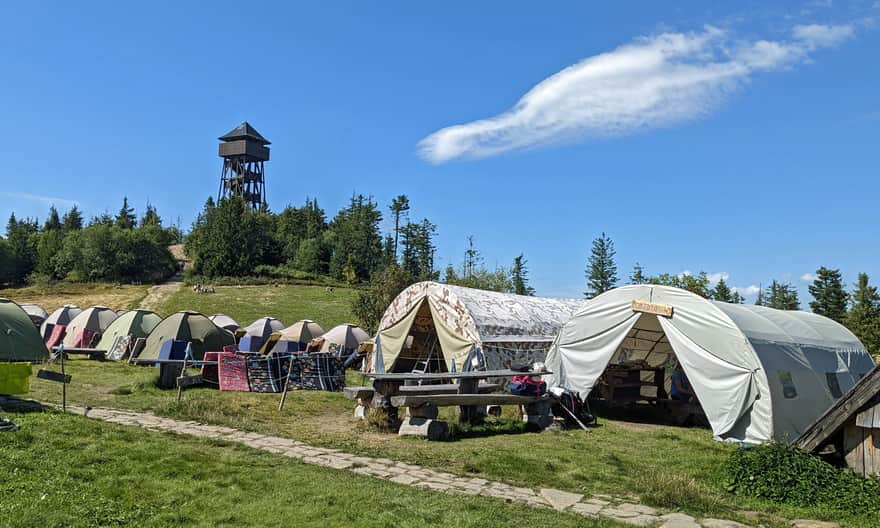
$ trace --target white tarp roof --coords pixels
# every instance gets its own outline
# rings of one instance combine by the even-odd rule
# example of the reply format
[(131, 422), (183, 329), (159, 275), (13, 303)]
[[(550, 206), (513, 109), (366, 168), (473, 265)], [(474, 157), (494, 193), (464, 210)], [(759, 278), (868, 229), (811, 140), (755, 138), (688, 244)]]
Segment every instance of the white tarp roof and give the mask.
[(465, 357), (473, 346), (480, 348), (489, 343), (521, 344), (527, 343), (531, 346), (545, 344), (544, 351), (550, 344), (563, 324), (585, 304), (583, 300), (545, 298), (501, 293), (427, 281), (413, 284), (398, 295), (386, 310), (380, 323), (378, 332), (382, 348), (384, 367), (389, 368), (399, 353), (404, 340), (415, 317), (415, 313), (427, 300), (444, 352), (448, 359), (455, 359), (458, 365), (462, 365)]
[[(547, 366), (554, 373), (548, 381), (578, 391), (586, 397), (610, 362), (626, 357), (642, 359), (651, 354), (673, 352), (683, 368), (708, 418), (716, 437), (756, 443), (772, 439), (791, 440), (874, 366), (873, 360), (858, 339), (842, 325), (818, 315), (797, 311), (781, 311), (759, 306), (733, 304), (710, 301), (684, 290), (656, 285), (633, 285), (612, 290), (593, 299), (563, 327), (548, 355)], [(673, 314), (669, 318), (633, 311), (633, 300), (672, 306)]]

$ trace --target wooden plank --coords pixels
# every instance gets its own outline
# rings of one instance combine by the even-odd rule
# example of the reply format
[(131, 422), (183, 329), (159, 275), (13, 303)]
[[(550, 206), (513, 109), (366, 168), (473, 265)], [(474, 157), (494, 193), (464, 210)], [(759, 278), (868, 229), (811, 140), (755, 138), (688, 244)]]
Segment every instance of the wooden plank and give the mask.
[(863, 378), (846, 394), (820, 416), (793, 442), (794, 446), (809, 452), (821, 447), (826, 441), (841, 429), (854, 412), (858, 411), (880, 394), (880, 365)]
[[(455, 384), (442, 384), (438, 385), (409, 386), (405, 385), (399, 388), (399, 393), (406, 395), (458, 394), (459, 390), (459, 385)], [(368, 399), (372, 397), (374, 392), (374, 388), (367, 386), (353, 386), (351, 387), (344, 387), (343, 391), (346, 398), (353, 400), (360, 399)], [(495, 383), (480, 383), (477, 389), (478, 393), (489, 393), (494, 392), (500, 389), (502, 385)]]
[(655, 303), (647, 301), (633, 300), (631, 306), (632, 311), (662, 316), (670, 319), (673, 315), (673, 306)]
[(37, 378), (60, 383), (69, 384), (71, 381), (71, 375), (64, 374), (52, 371), (40, 369), (37, 374)]
[(867, 452), (866, 459), (866, 475), (880, 475), (880, 428), (867, 429), (868, 437), (865, 443), (865, 447)]
[(845, 460), (848, 466), (859, 475), (864, 476), (865, 471), (864, 445), (866, 437), (865, 430), (852, 424), (847, 424), (844, 429), (843, 438), (844, 442), (843, 447)]
[(540, 401), (540, 397), (521, 396), (508, 394), (453, 394), (451, 395), (403, 395), (391, 397), (391, 402), (394, 407), (417, 407), (427, 403), (431, 403), (439, 407), (446, 406), (471, 406), (494, 405), (523, 405)]
[(495, 377), (511, 377), (521, 375), (541, 376), (553, 373), (547, 370), (522, 372), (506, 369), (502, 370), (472, 371), (452, 373), (447, 372), (418, 374), (410, 373), (386, 373), (382, 374), (374, 373), (366, 374), (366, 377), (379, 381), (409, 381), (442, 380), (479, 379)]

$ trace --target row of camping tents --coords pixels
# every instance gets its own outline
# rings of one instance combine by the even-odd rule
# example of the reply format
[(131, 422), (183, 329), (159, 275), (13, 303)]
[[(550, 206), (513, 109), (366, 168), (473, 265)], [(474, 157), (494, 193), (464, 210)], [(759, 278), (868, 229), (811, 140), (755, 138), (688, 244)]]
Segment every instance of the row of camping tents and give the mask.
[[(195, 359), (201, 359), (207, 351), (219, 351), (233, 344), (238, 351), (274, 353), (305, 351), (311, 342), (314, 351), (328, 352), (340, 356), (354, 355), (361, 344), (370, 338), (365, 331), (352, 324), (339, 325), (326, 332), (315, 321), (303, 320), (286, 327), (277, 318), (263, 317), (242, 328), (229, 317), (221, 314), (208, 317), (196, 312), (178, 312), (163, 319), (153, 312), (139, 309), (118, 313), (106, 307), (96, 306), (82, 310), (74, 305), (66, 305), (49, 314), (35, 305), (20, 305), (5, 299), (0, 299), (0, 328), (5, 342), (0, 344), (0, 361), (38, 361), (47, 358), (48, 351), (59, 345), (69, 348), (91, 348), (107, 351), (110, 358), (119, 359), (132, 352), (140, 359), (168, 358), (179, 349), (189, 345)], [(117, 351), (121, 345), (127, 350)]]

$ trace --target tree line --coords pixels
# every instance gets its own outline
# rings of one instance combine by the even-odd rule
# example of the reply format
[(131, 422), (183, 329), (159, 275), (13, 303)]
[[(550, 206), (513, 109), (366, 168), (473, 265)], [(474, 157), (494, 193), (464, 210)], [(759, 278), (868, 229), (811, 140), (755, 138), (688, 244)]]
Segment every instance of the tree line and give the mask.
[(127, 282), (132, 281), (158, 281), (177, 271), (177, 263), (168, 249), (169, 245), (180, 241), (181, 233), (177, 227), (164, 227), (155, 207), (148, 204), (142, 217), (138, 220), (126, 197), (119, 212), (115, 217), (105, 212), (86, 223), (80, 210), (75, 206), (62, 215), (52, 206), (44, 223), (32, 218), (18, 219), (13, 212), (7, 222), (5, 238), (0, 238), (0, 283), (14, 285), (32, 282), (63, 280), (74, 282), (97, 281)]
[[(822, 266), (817, 270), (808, 290), (813, 300), (808, 303), (812, 312), (829, 318), (842, 324), (855, 334), (870, 352), (875, 355), (880, 354), (880, 295), (866, 273), (859, 273), (851, 292), (846, 291), (840, 270)], [(628, 279), (628, 284), (654, 284), (671, 286), (687, 290), (707, 299), (732, 303), (743, 303), (746, 299), (735, 289), (730, 287), (722, 276), (713, 287), (707, 273), (702, 271), (697, 274), (672, 274), (664, 273), (654, 276), (648, 276), (640, 264), (636, 263)], [(619, 281), (613, 240), (603, 232), (593, 241), (585, 272), (587, 287), (585, 297), (592, 298), (617, 286)], [(801, 306), (797, 289), (792, 284), (772, 280), (769, 286), (759, 288), (754, 304), (784, 310), (799, 310)]]

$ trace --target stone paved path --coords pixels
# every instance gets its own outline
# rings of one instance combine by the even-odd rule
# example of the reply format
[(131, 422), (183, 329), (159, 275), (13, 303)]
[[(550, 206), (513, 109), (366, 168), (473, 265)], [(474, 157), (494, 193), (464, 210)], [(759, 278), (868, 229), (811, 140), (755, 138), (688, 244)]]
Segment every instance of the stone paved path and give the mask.
[[(751, 528), (736, 521), (708, 518), (699, 520), (682, 513), (666, 513), (639, 503), (636, 497), (615, 497), (607, 495), (586, 496), (549, 488), (535, 489), (513, 486), (499, 481), (459, 476), (393, 460), (348, 454), (339, 450), (315, 447), (289, 439), (189, 421), (179, 421), (150, 414), (102, 408), (67, 407), (70, 412), (116, 424), (239, 443), (257, 449), (293, 458), (308, 463), (352, 472), (398, 483), (442, 492), (493, 497), (507, 502), (571, 512), (593, 518), (607, 518), (635, 526), (652, 526), (662, 528)], [(824, 528), (837, 528), (835, 523), (809, 524), (817, 521), (793, 521), (791, 526), (809, 528), (817, 526)], [(0, 395), (0, 404), (27, 403), (21, 400), (6, 399)]]

